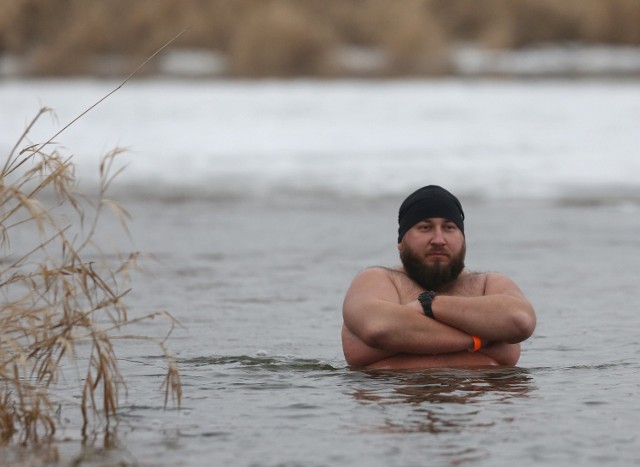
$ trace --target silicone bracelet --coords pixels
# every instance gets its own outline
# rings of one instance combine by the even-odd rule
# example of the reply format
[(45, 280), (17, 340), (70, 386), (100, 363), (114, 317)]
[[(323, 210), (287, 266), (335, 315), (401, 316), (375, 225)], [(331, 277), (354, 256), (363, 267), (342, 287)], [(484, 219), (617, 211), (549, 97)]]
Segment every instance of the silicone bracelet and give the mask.
[(472, 352), (477, 352), (482, 346), (482, 342), (480, 338), (472, 335), (473, 343), (473, 348), (469, 350)]

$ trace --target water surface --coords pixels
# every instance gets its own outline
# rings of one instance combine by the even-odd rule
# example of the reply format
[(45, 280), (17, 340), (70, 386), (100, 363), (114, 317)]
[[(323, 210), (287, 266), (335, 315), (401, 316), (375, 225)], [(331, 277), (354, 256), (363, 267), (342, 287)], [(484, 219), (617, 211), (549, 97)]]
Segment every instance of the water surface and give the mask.
[[(182, 410), (164, 410), (160, 386), (164, 369), (157, 347), (150, 343), (123, 342), (118, 351), (128, 386), (114, 438), (82, 448), (76, 411), (66, 411), (59, 449), (62, 464), (303, 466), (538, 465), (636, 465), (640, 460), (639, 414), (640, 348), (637, 343), (638, 261), (640, 217), (636, 123), (640, 115), (638, 83), (575, 82), (513, 83), (444, 81), (417, 83), (239, 83), (147, 83), (137, 86), (70, 135), (65, 145), (76, 148), (83, 174), (99, 155), (106, 134), (122, 134), (123, 144), (138, 146), (116, 197), (132, 212), (132, 242), (116, 232), (116, 221), (106, 227), (123, 248), (152, 253), (147, 275), (137, 274), (129, 297), (132, 316), (168, 309), (182, 324), (168, 341), (181, 369), (184, 393)], [(417, 184), (438, 182), (460, 193), (465, 207), (469, 269), (504, 272), (515, 280), (535, 306), (539, 319), (535, 335), (524, 344), (518, 368), (364, 372), (347, 369), (340, 350), (341, 302), (352, 277), (367, 266), (397, 264), (396, 215), (401, 199)], [(13, 82), (0, 87), (1, 116), (7, 122), (33, 94), (68, 115), (72, 100), (55, 100), (72, 92), (85, 97), (101, 91), (109, 82)], [(78, 403), (79, 392), (70, 381), (56, 395), (66, 409)], [(160, 337), (167, 332), (167, 323), (157, 319), (131, 330)], [(14, 450), (5, 450), (5, 464), (18, 456)]]

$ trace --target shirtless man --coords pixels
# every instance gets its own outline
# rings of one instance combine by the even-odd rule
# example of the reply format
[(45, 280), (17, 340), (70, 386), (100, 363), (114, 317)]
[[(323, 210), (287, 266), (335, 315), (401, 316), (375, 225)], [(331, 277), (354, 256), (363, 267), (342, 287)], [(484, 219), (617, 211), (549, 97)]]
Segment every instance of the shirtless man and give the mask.
[(403, 265), (392, 268), (376, 267), (364, 270), (355, 278), (346, 295), (343, 307), (342, 345), (347, 363), (353, 367), (392, 369), (499, 365), (514, 366), (520, 357), (520, 342), (528, 338), (535, 328), (536, 318), (533, 308), (513, 281), (501, 274), (471, 272), (465, 269), (464, 213), (458, 198), (439, 186), (430, 185), (417, 190), (402, 203), (399, 213), (398, 248)]

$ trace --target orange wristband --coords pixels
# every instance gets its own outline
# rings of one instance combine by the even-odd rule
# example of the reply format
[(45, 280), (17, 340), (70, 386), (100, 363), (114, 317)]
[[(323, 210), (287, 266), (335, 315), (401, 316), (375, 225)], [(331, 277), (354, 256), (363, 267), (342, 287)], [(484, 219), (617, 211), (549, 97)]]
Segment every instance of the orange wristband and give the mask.
[(473, 348), (469, 350), (472, 352), (477, 352), (482, 346), (482, 342), (480, 338), (472, 335), (473, 343)]

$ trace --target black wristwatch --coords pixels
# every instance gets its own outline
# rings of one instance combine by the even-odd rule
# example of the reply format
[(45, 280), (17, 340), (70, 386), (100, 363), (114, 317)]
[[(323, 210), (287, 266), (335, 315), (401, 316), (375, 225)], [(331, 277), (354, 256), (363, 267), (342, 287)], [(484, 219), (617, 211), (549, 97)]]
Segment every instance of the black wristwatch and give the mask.
[(430, 318), (435, 319), (432, 309), (432, 303), (436, 295), (435, 291), (428, 291), (430, 290), (424, 292), (419, 295), (418, 299), (422, 306), (425, 315)]

